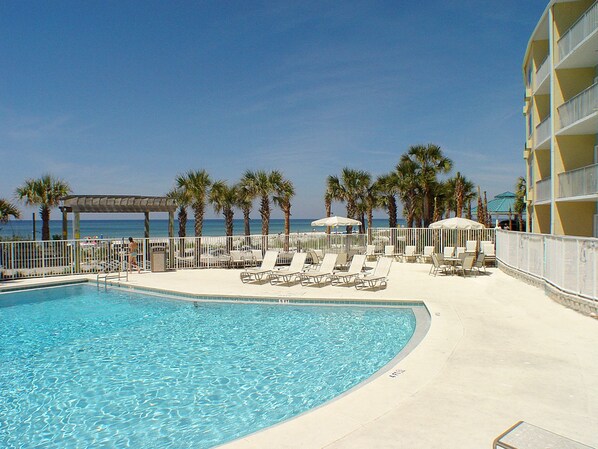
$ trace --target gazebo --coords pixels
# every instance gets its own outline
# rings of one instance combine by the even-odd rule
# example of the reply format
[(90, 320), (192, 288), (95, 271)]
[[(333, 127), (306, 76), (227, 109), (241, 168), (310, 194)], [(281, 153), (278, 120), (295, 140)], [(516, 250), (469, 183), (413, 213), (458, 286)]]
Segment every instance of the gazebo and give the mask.
[(80, 239), (80, 213), (144, 213), (145, 220), (144, 233), (145, 238), (149, 238), (150, 234), (150, 221), (149, 216), (150, 212), (167, 212), (169, 217), (168, 232), (169, 237), (174, 237), (174, 216), (177, 206), (174, 199), (165, 197), (126, 195), (70, 195), (62, 198), (62, 205), (60, 209), (62, 213), (62, 231), (64, 240), (68, 238), (67, 232), (68, 212), (74, 213), (73, 232), (74, 239)]
[[(488, 201), (487, 207), (490, 218), (500, 216), (509, 216), (515, 214), (514, 210), (514, 206), (516, 199), (516, 194), (508, 191), (495, 196), (492, 200)], [(472, 209), (472, 214), (477, 214), (477, 206)]]

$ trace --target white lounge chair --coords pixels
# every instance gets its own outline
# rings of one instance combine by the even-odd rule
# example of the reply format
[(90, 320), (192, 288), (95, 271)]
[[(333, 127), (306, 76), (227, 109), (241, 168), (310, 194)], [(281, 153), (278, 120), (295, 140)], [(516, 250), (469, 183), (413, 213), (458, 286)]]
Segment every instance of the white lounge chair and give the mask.
[(495, 248), (493, 243), (491, 242), (484, 242), (482, 245), (482, 252), (484, 253), (485, 257), (485, 263), (488, 262), (492, 263), (493, 266), (495, 266), (496, 262)]
[(252, 268), (247, 268), (240, 273), (240, 278), (243, 283), (247, 283), (251, 281), (259, 281), (263, 279), (265, 275), (269, 274), (275, 267), (278, 255), (278, 251), (267, 251), (264, 257), (260, 267)]
[(377, 287), (387, 286), (388, 276), (393, 259), (388, 257), (381, 257), (378, 261), (372, 273), (356, 277), (355, 284), (356, 289), (374, 288)]
[(348, 284), (354, 281), (361, 272), (365, 263), (367, 255), (354, 255), (351, 262), (347, 272), (337, 272), (332, 274), (331, 279), (331, 284), (334, 285)]
[(408, 245), (405, 248), (405, 252), (403, 256), (403, 260), (406, 262), (415, 262), (417, 257), (416, 252), (416, 246)]
[(430, 263), (432, 260), (431, 256), (434, 252), (434, 246), (425, 246), (423, 252), (419, 257), (420, 262), (426, 263)]
[(305, 263), (307, 257), (307, 253), (295, 253), (288, 268), (270, 272), (269, 275), (269, 280), (272, 285), (283, 283), (291, 283), (294, 279), (298, 279), (300, 274), (303, 272)]
[(455, 251), (455, 247), (444, 247), (443, 254), (443, 255), (445, 258), (449, 257), (453, 257)]
[(395, 246), (393, 245), (385, 245), (384, 250), (384, 257), (397, 258), (401, 257), (402, 253), (395, 251)]
[(478, 244), (477, 240), (467, 240), (466, 243), (465, 251), (468, 252), (477, 252)]
[(318, 270), (310, 272), (305, 272), (300, 274), (300, 278), (301, 284), (305, 286), (311, 284), (319, 284), (328, 281), (332, 275), (337, 260), (338, 254), (332, 253), (327, 253), (324, 258)]
[(379, 255), (380, 254), (376, 252), (376, 245), (367, 245), (366, 248), (366, 254), (367, 260), (376, 260)]

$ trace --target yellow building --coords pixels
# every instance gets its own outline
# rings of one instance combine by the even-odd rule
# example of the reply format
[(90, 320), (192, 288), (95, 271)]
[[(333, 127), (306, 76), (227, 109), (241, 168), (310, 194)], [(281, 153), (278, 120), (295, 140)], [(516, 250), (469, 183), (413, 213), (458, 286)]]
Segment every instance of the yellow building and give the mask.
[(539, 21), (529, 41), (524, 60), (526, 140), (524, 155), (527, 167), (528, 205), (528, 219), (532, 225), (527, 227), (533, 232), (552, 234), (598, 237), (598, 0), (551, 0)]

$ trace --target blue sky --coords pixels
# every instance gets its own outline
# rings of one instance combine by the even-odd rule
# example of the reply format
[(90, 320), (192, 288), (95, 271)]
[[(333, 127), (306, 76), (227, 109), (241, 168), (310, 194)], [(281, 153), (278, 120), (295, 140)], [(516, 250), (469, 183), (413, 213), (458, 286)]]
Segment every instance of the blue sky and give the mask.
[[(12, 1), (0, 2), (0, 197), (12, 198), (14, 191), (25, 179), (49, 172), (68, 181), (76, 194), (133, 194), (162, 195), (172, 187), (176, 174), (203, 167), (215, 178), (235, 182), (246, 169), (278, 169), (294, 182), (297, 193), (292, 207), (295, 218), (324, 216), (323, 195), (326, 176), (339, 173), (344, 166), (368, 170), (374, 175), (390, 172), (410, 145), (433, 142), (441, 146), (459, 171), (487, 191), (489, 197), (513, 188), (517, 177), (524, 174), (523, 147), (524, 140), (522, 62), (526, 44), (548, 0), (373, 1), (345, 2), (312, 1), (290, 2), (219, 1), (121, 2)], [(334, 213), (344, 214), (343, 207), (335, 204)]]

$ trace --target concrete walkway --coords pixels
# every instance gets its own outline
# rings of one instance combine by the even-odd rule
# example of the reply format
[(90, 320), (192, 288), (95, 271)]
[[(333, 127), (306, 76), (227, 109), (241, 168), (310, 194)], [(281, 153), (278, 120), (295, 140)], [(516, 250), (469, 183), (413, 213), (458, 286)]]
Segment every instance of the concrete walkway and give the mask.
[[(428, 265), (397, 263), (392, 268), (388, 289), (375, 292), (358, 292), (354, 288), (253, 285), (241, 284), (238, 270), (188, 270), (170, 273), (131, 274), (129, 285), (197, 294), (313, 298), (423, 300), (431, 313), (431, 327), (423, 342), (410, 354), (387, 372), (353, 392), (301, 416), (229, 444), (226, 448), (443, 448), (489, 448), (494, 438), (518, 420), (523, 420), (598, 448), (598, 321), (568, 309), (547, 298), (541, 290), (510, 277), (496, 269), (489, 269), (490, 275), (473, 278), (428, 276)], [(12, 281), (24, 284), (33, 281)]]

